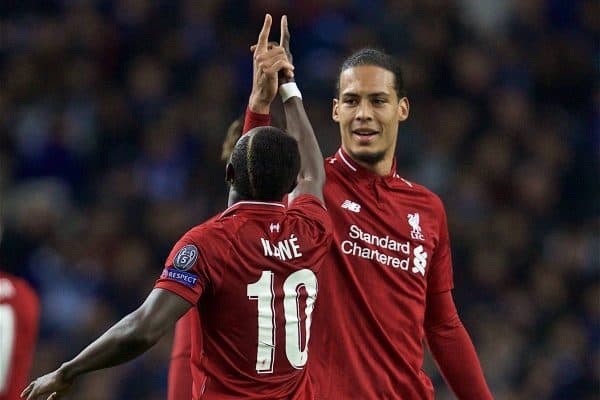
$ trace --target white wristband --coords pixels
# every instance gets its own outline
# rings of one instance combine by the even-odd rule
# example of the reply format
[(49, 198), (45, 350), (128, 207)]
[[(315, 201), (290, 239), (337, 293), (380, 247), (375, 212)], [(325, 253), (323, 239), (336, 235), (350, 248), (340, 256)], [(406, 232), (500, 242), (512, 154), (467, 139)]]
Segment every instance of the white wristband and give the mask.
[(302, 96), (300, 91), (295, 82), (289, 82), (282, 84), (279, 88), (279, 93), (281, 97), (281, 98), (284, 103), (292, 97), (297, 97), (301, 99), (302, 99)]

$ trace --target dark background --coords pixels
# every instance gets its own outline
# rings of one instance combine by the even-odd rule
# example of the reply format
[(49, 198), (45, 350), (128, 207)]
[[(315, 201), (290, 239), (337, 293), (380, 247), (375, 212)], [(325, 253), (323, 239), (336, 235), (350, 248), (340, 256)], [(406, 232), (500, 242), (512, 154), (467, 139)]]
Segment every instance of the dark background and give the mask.
[[(39, 291), (42, 303), (41, 335), (33, 372), (36, 376), (53, 369), (134, 308), (150, 291), (171, 246), (183, 232), (226, 207), (223, 163), (219, 159), (221, 144), (230, 121), (243, 112), (251, 88), (251, 45), (257, 38), (266, 10), (274, 16), (272, 39), (277, 40), (280, 14), (289, 15), (296, 76), (325, 155), (335, 152), (339, 139), (338, 129), (329, 116), (340, 61), (364, 44), (381, 48), (397, 56), (404, 68), (411, 107), (409, 120), (399, 128), (398, 173), (437, 192), (446, 204), (451, 232), (456, 288), (454, 292), (461, 316), (473, 338), (490, 386), (498, 399), (596, 399), (598, 394), (600, 318), (598, 176), (600, 125), (600, 93), (598, 86), (600, 3), (594, 1), (520, 0), (227, 1), (74, 0), (18, 1), (0, 3), (0, 186), (5, 228), (0, 257), (3, 267), (30, 280)], [(71, 398), (100, 399), (164, 399), (170, 336), (145, 356), (126, 365), (80, 379)], [(452, 398), (431, 361), (426, 362), (441, 400)]]

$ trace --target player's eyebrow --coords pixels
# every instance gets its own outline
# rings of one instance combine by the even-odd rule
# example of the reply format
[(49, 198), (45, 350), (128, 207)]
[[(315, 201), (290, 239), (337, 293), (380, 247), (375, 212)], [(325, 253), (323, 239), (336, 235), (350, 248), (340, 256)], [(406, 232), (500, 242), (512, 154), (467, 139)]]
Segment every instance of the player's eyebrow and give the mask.
[[(374, 93), (367, 93), (366, 95), (370, 97), (377, 97), (384, 96), (388, 96), (391, 94), (387, 92), (376, 92)], [(341, 94), (344, 97), (360, 97), (360, 94), (353, 92), (346, 92)]]
[(387, 92), (376, 92), (374, 93), (369, 93), (368, 96), (371, 97), (383, 97), (391, 95)]

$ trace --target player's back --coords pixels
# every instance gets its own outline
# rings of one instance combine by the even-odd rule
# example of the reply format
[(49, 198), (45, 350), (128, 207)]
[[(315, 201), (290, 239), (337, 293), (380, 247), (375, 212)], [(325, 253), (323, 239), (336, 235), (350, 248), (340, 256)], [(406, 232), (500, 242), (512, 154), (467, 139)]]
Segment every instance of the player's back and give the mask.
[[(192, 355), (192, 368), (195, 398), (217, 399), (236, 398), (269, 399), (312, 399), (312, 389), (305, 368), (308, 356), (311, 316), (318, 289), (318, 273), (331, 240), (331, 225), (326, 212), (314, 196), (301, 196), (288, 208), (280, 203), (240, 202), (228, 209), (218, 217), (188, 232), (174, 249), (170, 258), (173, 265), (183, 247), (192, 245), (198, 248), (198, 261), (189, 273), (198, 279), (202, 294), (198, 306), (202, 329), (192, 329), (192, 340), (198, 340), (202, 334), (203, 349), (196, 348)], [(205, 375), (199, 382), (197, 378), (203, 371)]]
[(0, 400), (15, 400), (20, 398), (20, 393), (24, 388), (28, 377), (36, 341), (39, 316), (39, 303), (38, 298), (34, 291), (24, 280), (0, 271)]

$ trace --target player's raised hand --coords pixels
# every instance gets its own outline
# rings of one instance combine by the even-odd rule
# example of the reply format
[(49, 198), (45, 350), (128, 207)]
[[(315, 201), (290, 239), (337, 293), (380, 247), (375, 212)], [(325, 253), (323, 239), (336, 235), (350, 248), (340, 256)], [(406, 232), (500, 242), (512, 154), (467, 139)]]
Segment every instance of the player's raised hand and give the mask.
[(29, 400), (45, 399), (46, 400), (58, 400), (70, 389), (72, 382), (66, 381), (59, 369), (34, 380), (28, 385), (21, 394), (21, 398), (25, 398)]
[[(253, 58), (253, 86), (250, 98), (249, 105), (250, 110), (254, 112), (268, 114), (270, 105), (277, 93), (278, 87), (278, 73), (285, 70), (285, 75), (289, 78), (293, 77), (293, 71), (294, 67), (288, 59), (285, 50), (282, 46), (275, 46), (269, 43), (268, 39), (272, 22), (272, 18), (270, 14), (266, 14), (262, 29), (259, 35), (257, 44), (252, 47), (254, 53)], [(287, 30), (287, 19), (284, 15), (282, 18), (282, 28), (285, 24)]]
[[(290, 33), (289, 33), (287, 16), (285, 15), (281, 17), (280, 38), (279, 46), (284, 49), (287, 58), (289, 62), (293, 65), (293, 57), (290, 50)], [(293, 71), (287, 70), (280, 71), (278, 76), (279, 80), (279, 85), (295, 80), (294, 79)]]

